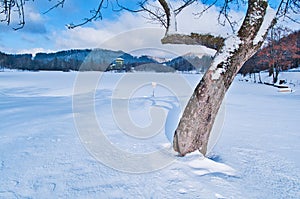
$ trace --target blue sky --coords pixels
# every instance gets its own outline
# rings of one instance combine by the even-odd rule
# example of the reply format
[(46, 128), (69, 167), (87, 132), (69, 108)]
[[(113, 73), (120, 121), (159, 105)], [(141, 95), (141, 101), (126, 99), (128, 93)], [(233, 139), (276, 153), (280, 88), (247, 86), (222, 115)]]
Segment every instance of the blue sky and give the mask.
[[(36, 1), (32, 2), (30, 1), (26, 2), (25, 10), (26, 18), (26, 24), (24, 28), (15, 32), (13, 28), (18, 26), (13, 23), (9, 26), (4, 23), (0, 24), (0, 31), (1, 29), (0, 38), (1, 43), (0, 45), (0, 49), (5, 51), (12, 52), (16, 52), (28, 49), (37, 48), (48, 50), (54, 50), (59, 47), (54, 40), (55, 34), (59, 34), (62, 32), (66, 31), (65, 25), (73, 22), (78, 23), (82, 22), (82, 19), (90, 16), (90, 10), (96, 7), (99, 1), (94, 0), (90, 0), (88, 4), (84, 1), (76, 0), (66, 0), (63, 8), (60, 7), (49, 12), (45, 14), (42, 14), (53, 6), (56, 1)], [(118, 13), (104, 12), (106, 19), (113, 20), (118, 16)], [(85, 27), (92, 27), (94, 24), (91, 23), (86, 25)]]
[[(158, 24), (154, 24), (145, 18), (145, 14), (138, 14), (127, 12), (112, 12), (111, 7), (103, 11), (103, 20), (99, 20), (85, 25), (72, 30), (66, 29), (66, 24), (73, 23), (81, 23), (83, 18), (90, 17), (90, 11), (98, 6), (99, 0), (91, 0), (87, 3), (81, 0), (66, 0), (63, 8), (56, 8), (46, 14), (42, 14), (54, 5), (55, 1), (30, 1), (26, 2), (25, 10), (26, 16), (26, 24), (23, 29), (16, 31), (12, 30), (16, 25), (12, 23), (9, 27), (4, 23), (0, 23), (0, 51), (8, 53), (25, 53), (48, 52), (76, 48), (103, 48), (102, 43), (124, 32), (133, 30), (137, 28), (157, 28), (157, 34), (152, 34), (145, 38), (147, 41), (135, 45), (136, 33), (131, 31), (125, 40), (129, 42), (124, 42), (120, 49), (128, 51), (135, 50), (140, 46), (151, 47), (155, 46), (161, 48), (160, 40), (164, 34), (164, 29)], [(181, 31), (188, 33), (193, 32), (201, 32), (205, 31), (218, 33), (219, 32), (226, 32), (224, 27), (217, 28), (217, 23), (212, 25), (211, 19), (215, 17), (217, 12), (213, 9), (201, 20), (195, 18), (192, 13), (199, 9), (190, 7), (177, 19), (180, 25)], [(136, 7), (136, 1), (119, 0), (132, 8)], [(174, 49), (174, 47), (169, 47), (169, 49)]]
[[(91, 0), (87, 1), (77, 0), (66, 0), (63, 8), (57, 8), (46, 14), (42, 14), (51, 7), (56, 1), (30, 1), (26, 2), (25, 10), (26, 16), (26, 24), (24, 28), (14, 32), (15, 23), (8, 26), (4, 23), (0, 23), (0, 51), (8, 53), (22, 53), (26, 52), (30, 53), (55, 51), (73, 48), (90, 48), (103, 47), (103, 42), (113, 38), (117, 38), (118, 34), (123, 34), (127, 31), (131, 31), (121, 37), (128, 42), (119, 42), (119, 46), (115, 47), (126, 51), (135, 50), (140, 46), (144, 46), (148, 47), (152, 45), (161, 48), (159, 40), (163, 37), (164, 30), (160, 25), (151, 23), (141, 14), (135, 14), (127, 12), (111, 12), (111, 8), (103, 11), (103, 19), (72, 30), (66, 29), (66, 24), (73, 23), (81, 23), (83, 18), (90, 16), (90, 10), (98, 6), (99, 0)], [(218, 26), (217, 21), (212, 19), (217, 17), (218, 12), (216, 8), (213, 8), (200, 19), (196, 19), (193, 14), (199, 10), (202, 5), (198, 4), (185, 10), (178, 18), (178, 23), (179, 31), (187, 33), (194, 32), (209, 32), (209, 33), (225, 35), (230, 31), (229, 27)], [(157, 28), (157, 34), (148, 35), (147, 41), (137, 42), (138, 36), (143, 37), (140, 33), (132, 31), (137, 28)], [(237, 11), (233, 11), (232, 16), (241, 23), (243, 15)], [(120, 0), (128, 6), (134, 7), (137, 1)], [(299, 29), (300, 27), (294, 27), (294, 29)], [(171, 50), (175, 47), (169, 47)]]

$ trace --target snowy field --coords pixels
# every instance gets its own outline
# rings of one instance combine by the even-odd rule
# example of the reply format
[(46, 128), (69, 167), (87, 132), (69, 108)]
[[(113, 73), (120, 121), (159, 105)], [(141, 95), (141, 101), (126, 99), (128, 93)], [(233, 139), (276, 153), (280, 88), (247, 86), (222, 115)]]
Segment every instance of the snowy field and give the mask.
[[(172, 140), (172, 134), (182, 110), (192, 90), (202, 76), (189, 74), (162, 74), (140, 73), (130, 74), (58, 72), (7, 72), (0, 72), (0, 199), (17, 198), (199, 198), (203, 199), (224, 198), (250, 198), (265, 199), (300, 198), (300, 136), (299, 132), (300, 112), (300, 72), (282, 73), (280, 78), (287, 80), (294, 92), (290, 93), (281, 93), (274, 87), (242, 81), (240, 76), (236, 78), (226, 97), (224, 125), (220, 139), (207, 158), (203, 158), (198, 152), (179, 158), (169, 147)], [(148, 160), (148, 155), (159, 151), (166, 151), (168, 162), (160, 158)], [(97, 146), (110, 143), (111, 151), (106, 148), (98, 153), (90, 148), (92, 142)], [(105, 138), (90, 137), (86, 138), (85, 132), (98, 132), (100, 128)], [(140, 162), (134, 162), (134, 156), (141, 157)], [(99, 129), (94, 128), (92, 121), (96, 121)], [(157, 83), (153, 94), (152, 81)], [(89, 114), (84, 111), (93, 106)], [(77, 96), (92, 96), (86, 99)], [(82, 83), (78, 74), (85, 79)], [(145, 128), (141, 135), (136, 133)], [(153, 133), (151, 124), (157, 122), (153, 127)], [(93, 80), (97, 80), (95, 86)]]

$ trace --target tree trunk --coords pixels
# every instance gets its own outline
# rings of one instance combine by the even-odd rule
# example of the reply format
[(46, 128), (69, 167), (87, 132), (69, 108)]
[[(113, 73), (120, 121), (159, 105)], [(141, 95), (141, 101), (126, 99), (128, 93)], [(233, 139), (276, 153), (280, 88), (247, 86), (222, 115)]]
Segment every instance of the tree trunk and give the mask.
[(222, 73), (219, 78), (214, 78), (214, 74), (217, 70), (208, 70), (194, 91), (186, 107), (182, 117), (174, 135), (173, 147), (181, 156), (199, 149), (201, 153), (205, 155), (207, 151), (207, 146), (210, 132), (219, 109), (226, 92), (231, 84), (235, 76), (244, 63), (255, 53), (255, 49), (251, 48), (241, 47), (239, 52), (232, 56), (232, 60), (226, 72)]
[(275, 79), (275, 68), (273, 64), (272, 66), (272, 74), (273, 84), (277, 83), (276, 82)]
[(279, 71), (280, 70), (279, 67), (275, 67), (275, 69), (274, 74), (275, 72), (274, 77), (274, 81), (273, 82), (274, 84), (277, 83), (278, 79)]
[(259, 76), (259, 83), (262, 84), (261, 75), (259, 70), (259, 74), (258, 72)]
[[(267, 2), (263, 0), (249, 0), (247, 13), (243, 23), (236, 37), (227, 38), (224, 43), (224, 47), (219, 50), (216, 55), (212, 64), (194, 91), (185, 109), (179, 124), (174, 134), (173, 149), (183, 156), (188, 153), (198, 150), (204, 155), (206, 155), (209, 136), (217, 114), (225, 94), (237, 73), (243, 65), (259, 48), (262, 44), (262, 40), (266, 37), (266, 33), (268, 29), (274, 22), (273, 18), (266, 23), (269, 23), (264, 33), (259, 33), (265, 24), (262, 26), (267, 7)], [(255, 42), (259, 36), (263, 38), (258, 42)], [(259, 15), (262, 17), (257, 17)]]

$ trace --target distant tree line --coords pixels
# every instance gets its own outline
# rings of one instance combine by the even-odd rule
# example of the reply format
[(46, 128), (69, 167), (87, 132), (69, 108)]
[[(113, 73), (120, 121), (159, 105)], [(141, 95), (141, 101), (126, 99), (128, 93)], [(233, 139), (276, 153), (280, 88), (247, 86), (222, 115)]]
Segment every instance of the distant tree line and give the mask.
[(193, 70), (204, 73), (208, 68), (210, 65), (212, 61), (212, 57), (207, 55), (203, 55), (201, 58), (197, 56), (193, 55), (185, 55), (173, 59), (167, 62), (166, 61), (166, 65), (171, 66), (169, 67), (173, 68), (178, 71), (193, 71)]
[(63, 51), (55, 53), (37, 53), (35, 57), (32, 56), (32, 54), (19, 54), (13, 55), (0, 52), (0, 65), (4, 68), (10, 69), (27, 70), (34, 71), (43, 70), (64, 71), (75, 70), (79, 70), (79, 69), (85, 58), (91, 50), (71, 50), (69, 51)]
[[(205, 72), (212, 61), (212, 57), (208, 55), (204, 55), (200, 57), (190, 54), (177, 57), (171, 60), (160, 63), (151, 57), (146, 55), (138, 57), (129, 54), (122, 51), (116, 51), (101, 49), (87, 49), (79, 50), (73, 49), (71, 50), (61, 51), (53, 53), (38, 53), (34, 56), (31, 54), (8, 54), (0, 52), (0, 70), (4, 68), (12, 69), (36, 71), (42, 70), (57, 71), (79, 71), (83, 63), (85, 66), (85, 70), (96, 71), (120, 70), (125, 71), (130, 71), (133, 69), (137, 71), (171, 72), (178, 71), (192, 71)], [(276, 84), (279, 72), (288, 69), (298, 67), (300, 64), (300, 31), (295, 32), (284, 37), (277, 32), (281, 32), (277, 30), (270, 34), (267, 46), (258, 51), (254, 56), (245, 63), (239, 72), (241, 75), (254, 74), (263, 71), (268, 71), (270, 76), (273, 76), (273, 82)], [(124, 62), (121, 68), (116, 68), (112, 67), (117, 57), (123, 58)]]
[[(81, 69), (92, 71), (107, 71), (111, 70), (118, 71), (130, 71), (134, 70), (139, 71), (172, 72), (176, 71), (187, 71), (196, 70), (203, 73), (210, 65), (212, 58), (211, 56), (205, 55), (200, 58), (194, 55), (189, 55), (177, 57), (171, 60), (160, 63), (153, 58), (145, 55), (138, 57), (120, 51), (116, 51), (101, 49), (96, 49), (92, 50), (88, 49), (82, 50), (70, 50), (51, 53), (38, 53), (34, 56), (30, 54), (7, 54), (0, 52), (0, 69), (2, 68), (22, 70), (38, 71), (42, 70), (55, 71), (64, 71), (66, 72), (71, 70), (76, 71), (83, 70)], [(115, 60), (121, 57), (124, 61), (121, 66), (116, 67)]]

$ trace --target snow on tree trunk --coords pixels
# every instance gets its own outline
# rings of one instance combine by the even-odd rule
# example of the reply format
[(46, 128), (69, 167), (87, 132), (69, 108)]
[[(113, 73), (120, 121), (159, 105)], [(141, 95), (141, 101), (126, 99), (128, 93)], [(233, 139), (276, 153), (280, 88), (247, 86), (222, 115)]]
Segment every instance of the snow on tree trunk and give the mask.
[(244, 63), (258, 50), (266, 36), (268, 30), (275, 22), (274, 18), (275, 18), (274, 12), (270, 14), (268, 13), (271, 9), (267, 11), (268, 5), (266, 0), (249, 0), (247, 12), (243, 23), (237, 35), (230, 37), (225, 40), (224, 45), (217, 53), (212, 64), (194, 91), (185, 109), (179, 124), (174, 134), (173, 149), (183, 156), (188, 153), (198, 150), (204, 155), (206, 155), (209, 136), (214, 122), (219, 109), (226, 92), (230, 86), (234, 78)]

